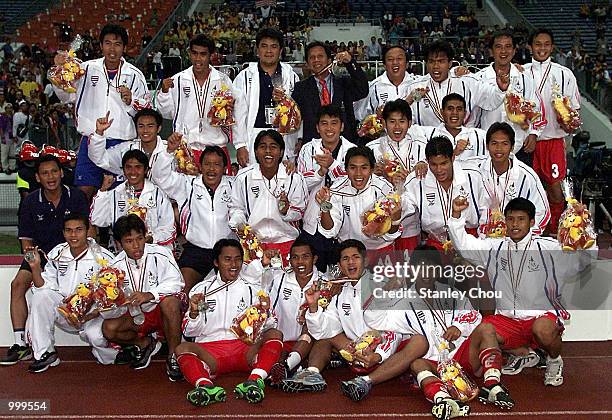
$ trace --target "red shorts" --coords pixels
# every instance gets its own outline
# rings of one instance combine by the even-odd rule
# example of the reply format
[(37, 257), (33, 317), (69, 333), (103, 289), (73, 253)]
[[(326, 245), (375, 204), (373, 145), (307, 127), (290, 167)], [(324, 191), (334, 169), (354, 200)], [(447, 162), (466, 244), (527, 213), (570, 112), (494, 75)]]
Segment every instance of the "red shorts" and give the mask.
[(488, 323), (494, 326), (497, 334), (504, 338), (504, 344), (500, 346), (503, 349), (513, 349), (526, 346), (533, 348), (538, 348), (539, 344), (535, 340), (532, 331), (533, 324), (535, 320), (541, 317), (545, 317), (558, 324), (562, 333), (563, 327), (559, 322), (559, 318), (554, 313), (546, 312), (545, 314), (527, 319), (513, 319), (500, 314), (484, 316), (482, 323)]
[(394, 247), (393, 243), (392, 243), (382, 248), (371, 250), (367, 250), (367, 259), (368, 267), (372, 267), (376, 265), (392, 265), (394, 262), (393, 253)]
[[(232, 175), (231, 160), (226, 146), (221, 147), (221, 148), (224, 152), (226, 156), (227, 160), (226, 175)], [(193, 152), (196, 163), (196, 164), (200, 170), (200, 158), (202, 154), (203, 150), (193, 149)]]
[(294, 241), (289, 241), (281, 243), (262, 243), (261, 246), (264, 251), (270, 249), (278, 249), (282, 258), (283, 263), (283, 267), (289, 267), (289, 256), (291, 247)]
[(154, 332), (159, 336), (161, 334), (163, 337), (163, 325), (161, 309), (158, 303), (152, 311), (148, 312), (144, 312), (145, 320), (143, 324), (139, 326), (138, 334), (142, 337), (146, 336)]
[(203, 343), (195, 343), (208, 352), (216, 360), (216, 368), (215, 375), (234, 372), (250, 372), (252, 369), (247, 360), (246, 354), (250, 346), (240, 340), (237, 339), (233, 340), (225, 340)]
[(396, 239), (394, 243), (394, 249), (397, 251), (402, 251), (406, 250), (410, 252), (410, 253), (418, 246), (419, 242), (419, 234), (411, 237), (405, 237)]
[(544, 184), (551, 185), (561, 181), (565, 178), (567, 169), (565, 143), (563, 138), (543, 140), (537, 141), (535, 150), (533, 156), (533, 168), (536, 173), (541, 179)]

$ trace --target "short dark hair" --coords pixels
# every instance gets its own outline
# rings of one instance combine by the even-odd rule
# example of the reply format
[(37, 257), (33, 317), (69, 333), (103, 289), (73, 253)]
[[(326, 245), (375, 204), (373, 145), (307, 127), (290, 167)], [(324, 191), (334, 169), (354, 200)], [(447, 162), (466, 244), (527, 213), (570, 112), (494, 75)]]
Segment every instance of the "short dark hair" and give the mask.
[(305, 246), (309, 247), (310, 251), (313, 256), (317, 256), (316, 250), (312, 244), (308, 242), (298, 238), (292, 244), (290, 248), (290, 255), (292, 250), (297, 247), (304, 246)]
[(200, 156), (200, 161), (199, 159), (200, 168), (201, 166), (205, 156), (211, 154), (215, 154), (221, 157), (223, 161), (223, 167), (227, 167), (228, 163), (228, 159), (227, 156), (222, 148), (218, 146), (214, 145), (210, 145), (205, 147)]
[(121, 242), (122, 238), (134, 231), (143, 235), (146, 235), (146, 227), (144, 221), (140, 217), (135, 214), (127, 214), (129, 215), (122, 216), (118, 218), (113, 227), (113, 237), (116, 241)]
[(530, 200), (520, 197), (518, 197), (511, 200), (506, 206), (504, 210), (504, 216), (507, 216), (509, 212), (514, 211), (522, 211), (528, 214), (530, 220), (534, 220), (536, 212), (535, 206)]
[(200, 33), (191, 38), (189, 45), (190, 50), (194, 46), (207, 47), (209, 54), (214, 53), (216, 49), (214, 41), (210, 38), (205, 35)]
[(354, 239), (348, 239), (343, 241), (338, 245), (337, 254), (340, 258), (342, 251), (351, 248), (356, 248), (363, 258), (366, 259), (367, 257), (367, 251), (365, 245), (361, 241)]
[(453, 146), (451, 141), (448, 137), (444, 136), (435, 136), (429, 140), (425, 148), (426, 159), (430, 159), (432, 157), (441, 155), (452, 159), (454, 152)]
[(412, 120), (412, 112), (409, 104), (405, 100), (400, 98), (395, 100), (386, 102), (383, 108), (382, 115), (383, 120), (387, 120), (391, 113), (398, 112), (408, 118), (408, 120)]
[(149, 167), (149, 159), (146, 154), (142, 151), (137, 149), (133, 149), (126, 151), (122, 158), (122, 168), (126, 166), (127, 161), (131, 159), (135, 159), (144, 166), (146, 171)]
[(492, 135), (497, 132), (502, 132), (507, 135), (513, 148), (515, 144), (515, 132), (513, 128), (509, 124), (505, 122), (494, 122), (489, 128), (486, 133), (486, 145), (488, 146), (490, 142)]
[(244, 257), (244, 251), (241, 245), (237, 239), (222, 238), (215, 243), (213, 247), (213, 260), (218, 262), (219, 257), (224, 247), (231, 247), (239, 249), (241, 257)]
[(402, 46), (398, 45), (392, 45), (388, 47), (386, 47), (384, 48), (383, 55), (383, 64), (386, 59), (387, 53), (394, 49), (399, 49), (403, 52), (406, 59), (407, 60), (408, 58), (406, 50)]
[(137, 126), (138, 121), (141, 117), (150, 116), (155, 118), (158, 127), (161, 127), (163, 123), (163, 118), (161, 114), (157, 111), (151, 108), (143, 108), (137, 112), (133, 118), (134, 124)]
[(550, 36), (552, 44), (555, 44), (554, 36), (551, 30), (550, 29), (541, 27), (534, 30), (530, 35), (528, 41), (529, 45), (531, 45), (532, 47), (535, 37), (541, 34), (546, 34)]
[[(284, 140), (281, 134), (277, 131), (273, 129), (268, 129), (262, 131), (258, 133), (255, 139), (254, 146), (254, 150), (256, 150), (262, 141), (264, 137), (270, 137), (274, 142), (278, 144), (282, 151), (284, 152), (285, 146)], [(281, 162), (283, 158), (281, 155)]]
[(258, 48), (260, 43), (263, 38), (270, 38), (276, 40), (279, 44), (281, 51), (284, 47), (284, 34), (277, 29), (268, 27), (262, 29), (257, 33), (256, 38), (256, 45)]
[(330, 48), (320, 41), (313, 41), (308, 44), (305, 49), (305, 54), (306, 60), (308, 60), (309, 52), (312, 48), (319, 47), (323, 48), (324, 51), (328, 59), (332, 58), (332, 53), (330, 49)]
[(423, 265), (436, 266), (442, 266), (442, 259), (441, 254), (439, 250), (433, 246), (429, 245), (421, 244), (416, 247), (413, 252), (410, 258), (410, 264), (413, 266)]
[(443, 98), (442, 103), (442, 109), (444, 109), (449, 101), (454, 100), (456, 100), (462, 102), (464, 109), (466, 108), (466, 103), (465, 98), (461, 95), (457, 93), (450, 93)]
[(57, 165), (59, 169), (63, 169), (59, 160), (55, 155), (49, 154), (44, 154), (37, 159), (35, 165), (35, 172), (38, 173), (39, 171), (40, 166), (44, 163), (49, 162), (55, 162)]
[(349, 164), (351, 159), (358, 156), (365, 157), (369, 162), (371, 168), (374, 168), (376, 164), (376, 160), (373, 151), (369, 147), (363, 146), (357, 146), (349, 149), (346, 154), (345, 159), (345, 170), (348, 170)]
[(450, 43), (446, 41), (438, 40), (429, 44), (425, 47), (424, 56), (427, 61), (430, 55), (438, 54), (442, 53), (446, 55), (449, 61), (452, 61), (454, 58), (454, 50)]
[(330, 104), (328, 105), (322, 106), (319, 110), (317, 114), (317, 124), (323, 116), (336, 117), (340, 119), (342, 122), (343, 118), (343, 113), (341, 108), (337, 105)]
[(66, 223), (70, 221), (80, 221), (85, 225), (86, 229), (89, 229), (90, 225), (89, 217), (88, 216), (81, 213), (70, 213), (64, 217), (64, 228), (66, 224)]
[(514, 33), (511, 31), (507, 29), (503, 29), (493, 33), (492, 37), (490, 39), (489, 44), (489, 48), (493, 49), (494, 44), (496, 39), (504, 37), (507, 37), (511, 39), (513, 48), (515, 48), (517, 44), (516, 40), (514, 37)]
[(111, 34), (121, 38), (123, 43), (124, 47), (127, 47), (128, 41), (129, 39), (127, 30), (123, 26), (115, 24), (107, 24), (101, 29), (99, 40), (100, 44), (102, 44), (105, 36)]

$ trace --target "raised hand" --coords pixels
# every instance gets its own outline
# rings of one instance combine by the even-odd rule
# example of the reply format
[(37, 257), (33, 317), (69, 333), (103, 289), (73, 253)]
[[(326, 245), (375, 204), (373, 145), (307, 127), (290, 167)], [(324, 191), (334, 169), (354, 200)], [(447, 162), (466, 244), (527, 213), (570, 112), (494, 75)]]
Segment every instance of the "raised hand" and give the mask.
[(110, 117), (110, 111), (108, 111), (106, 115), (103, 117), (97, 119), (96, 122), (96, 134), (103, 136), (105, 131), (112, 125), (113, 121), (113, 119), (109, 119)]
[(177, 132), (174, 132), (168, 137), (167, 142), (167, 152), (170, 153), (174, 153), (178, 148), (182, 139), (183, 135)]
[(172, 78), (167, 78), (162, 81), (162, 93), (168, 93), (169, 89), (174, 87), (174, 83)]

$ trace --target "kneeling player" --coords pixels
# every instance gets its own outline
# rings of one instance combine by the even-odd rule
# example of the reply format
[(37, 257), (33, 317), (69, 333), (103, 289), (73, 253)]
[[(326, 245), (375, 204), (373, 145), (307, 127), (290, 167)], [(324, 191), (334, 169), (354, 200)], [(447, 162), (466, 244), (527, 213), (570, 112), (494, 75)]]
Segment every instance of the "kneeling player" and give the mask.
[[(366, 269), (366, 249), (362, 242), (348, 239), (340, 244), (340, 268), (347, 281), (338, 295), (334, 297), (324, 312), (319, 306), (318, 302), (320, 291), (311, 288), (305, 296), (310, 307), (306, 314), (306, 320), (309, 332), (318, 340), (313, 346), (309, 356), (309, 367), (293, 377), (282, 382), (281, 387), (285, 392), (320, 391), (326, 389), (326, 383), (320, 373), (330, 360), (332, 351), (346, 349), (350, 343), (371, 329), (364, 320), (362, 308), (362, 289), (369, 280), (370, 273)], [(386, 341), (380, 345), (373, 351), (366, 350), (361, 354), (355, 354), (355, 361), (352, 366), (354, 371), (367, 374), (342, 383), (342, 392), (353, 400), (358, 401), (366, 397), (373, 385), (388, 380), (402, 373), (390, 367), (384, 362), (399, 349), (402, 337), (391, 332), (382, 332)], [(427, 345), (424, 337), (415, 335), (407, 342), (395, 356), (411, 362), (426, 353)]]
[(264, 382), (272, 366), (278, 359), (283, 347), (282, 333), (274, 328), (264, 331), (260, 339), (251, 345), (240, 340), (230, 331), (228, 323), (243, 312), (249, 306), (256, 303), (258, 290), (245, 281), (246, 270), (241, 270), (243, 263), (243, 250), (238, 241), (231, 239), (221, 239), (213, 246), (214, 264), (218, 271), (216, 275), (204, 280), (196, 285), (190, 292), (189, 313), (185, 315), (183, 323), (183, 332), (186, 337), (195, 337), (195, 342), (183, 342), (177, 347), (178, 363), (187, 381), (196, 387), (187, 393), (187, 399), (196, 406), (203, 406), (222, 401), (226, 398), (225, 390), (212, 382), (212, 377), (229, 372), (250, 372), (248, 379), (237, 385), (234, 391), (237, 397), (256, 404), (264, 399)]

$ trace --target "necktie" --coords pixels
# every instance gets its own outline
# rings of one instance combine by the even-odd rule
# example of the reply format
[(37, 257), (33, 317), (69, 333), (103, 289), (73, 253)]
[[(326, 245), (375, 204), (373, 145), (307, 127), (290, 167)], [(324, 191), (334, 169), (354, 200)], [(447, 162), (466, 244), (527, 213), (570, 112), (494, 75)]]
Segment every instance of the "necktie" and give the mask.
[(326, 81), (325, 79), (319, 79), (319, 83), (321, 84), (321, 99), (320, 97), (321, 106), (323, 106), (331, 104), (330, 92), (329, 92)]

